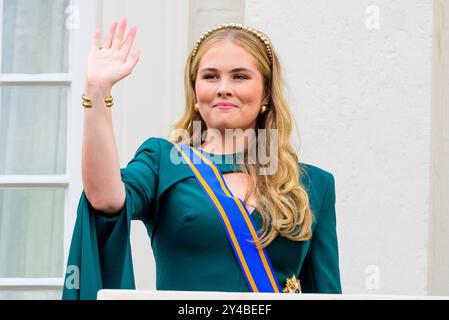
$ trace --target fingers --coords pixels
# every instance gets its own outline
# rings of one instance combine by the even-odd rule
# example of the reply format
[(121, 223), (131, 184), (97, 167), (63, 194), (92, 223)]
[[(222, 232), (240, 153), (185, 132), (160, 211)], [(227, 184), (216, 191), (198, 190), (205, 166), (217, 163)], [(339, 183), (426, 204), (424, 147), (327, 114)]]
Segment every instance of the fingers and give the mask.
[(138, 49), (132, 53), (128, 59), (125, 64), (127, 68), (130, 72), (133, 70), (137, 63), (140, 57), (141, 50), (139, 49)]
[(93, 36), (92, 43), (92, 48), (90, 49), (94, 50), (98, 50), (99, 46), (99, 39), (101, 32), (101, 30), (99, 29), (97, 29), (94, 34)]
[(120, 50), (122, 45), (124, 34), (126, 27), (127, 22), (126, 18), (122, 18), (121, 22), (120, 23), (119, 29), (117, 34), (113, 41), (111, 48), (112, 49)]
[(134, 40), (136, 36), (137, 31), (137, 27), (136, 26), (132, 26), (129, 31), (125, 43), (121, 49), (121, 50), (123, 53), (123, 58), (125, 62), (127, 58), (133, 44)]
[(112, 43), (113, 37), (117, 26), (117, 22), (115, 20), (110, 27), (106, 38), (103, 44), (103, 48), (110, 48)]
[[(113, 22), (109, 28), (108, 33), (103, 43), (102, 48), (109, 48), (119, 50), (122, 54), (122, 62), (131, 70), (134, 68), (138, 61), (140, 56), (140, 50), (136, 50), (128, 59), (128, 56), (134, 42), (136, 36), (137, 30), (137, 26), (132, 26), (129, 31), (126, 40), (122, 47), (122, 44), (127, 22), (126, 18), (121, 18), (119, 29), (114, 38), (114, 35), (116, 33), (117, 25), (117, 21)], [(93, 36), (92, 45), (92, 50), (98, 50), (99, 46), (101, 30), (97, 29)]]

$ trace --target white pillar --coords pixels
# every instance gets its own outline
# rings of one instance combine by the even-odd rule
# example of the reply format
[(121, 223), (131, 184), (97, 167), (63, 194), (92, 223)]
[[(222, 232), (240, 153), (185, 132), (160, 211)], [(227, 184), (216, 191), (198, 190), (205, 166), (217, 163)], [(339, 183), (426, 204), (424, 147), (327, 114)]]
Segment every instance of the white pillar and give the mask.
[(190, 15), (189, 36), (189, 43), (191, 47), (202, 34), (211, 28), (222, 23), (244, 23), (244, 12), (245, 0), (230, 0), (226, 1), (216, 0), (190, 0), (189, 17)]
[(429, 272), (428, 295), (449, 295), (449, 289), (449, 0), (434, 0), (433, 61), (432, 122), (431, 166), (430, 189), (431, 194), (430, 201), (429, 249)]
[[(104, 35), (112, 21), (126, 17), (128, 21), (126, 36), (132, 24), (137, 26), (137, 35), (131, 52), (138, 48), (142, 50), (139, 62), (131, 74), (114, 86), (112, 93), (114, 98), (113, 121), (115, 136), (119, 152), (120, 166), (124, 168), (131, 159), (140, 145), (148, 138), (154, 136), (166, 138), (169, 132), (169, 127), (181, 116), (184, 109), (183, 75), (185, 63), (188, 51), (188, 1), (168, 0), (163, 1), (153, 0), (149, 1), (131, 0), (125, 2), (117, 0), (108, 0), (98, 3), (102, 10), (101, 15), (97, 16), (98, 23), (101, 27)], [(131, 243), (134, 266), (135, 279), (137, 289), (155, 289), (155, 266), (149, 238), (143, 224), (139, 221), (133, 221), (131, 231)]]

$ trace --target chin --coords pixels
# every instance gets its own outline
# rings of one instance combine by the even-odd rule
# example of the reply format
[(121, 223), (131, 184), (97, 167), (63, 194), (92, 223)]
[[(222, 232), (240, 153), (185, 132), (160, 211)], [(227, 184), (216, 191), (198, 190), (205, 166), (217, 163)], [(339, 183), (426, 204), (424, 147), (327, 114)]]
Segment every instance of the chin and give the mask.
[(211, 128), (212, 128), (220, 130), (229, 129), (236, 129), (241, 127), (234, 121), (215, 121), (213, 122), (212, 122), (211, 126), (208, 127)]

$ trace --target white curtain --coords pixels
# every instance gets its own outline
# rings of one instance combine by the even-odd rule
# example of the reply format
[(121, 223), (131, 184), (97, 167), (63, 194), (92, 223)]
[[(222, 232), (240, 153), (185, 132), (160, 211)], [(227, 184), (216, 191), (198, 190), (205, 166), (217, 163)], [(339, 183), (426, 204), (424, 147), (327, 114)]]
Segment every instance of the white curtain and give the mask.
[[(66, 87), (57, 87), (27, 85), (0, 87), (0, 175), (43, 175), (66, 174), (67, 107), (68, 91)], [(64, 216), (64, 188), (26, 188), (2, 189), (0, 191), (0, 277), (29, 277), (44, 278), (62, 277), (63, 268)], [(68, 58), (69, 31), (65, 25), (66, 15), (65, 10), (70, 4), (70, 0), (3, 0), (2, 33), (1, 53), (1, 73), (37, 74), (67, 73), (69, 69)]]

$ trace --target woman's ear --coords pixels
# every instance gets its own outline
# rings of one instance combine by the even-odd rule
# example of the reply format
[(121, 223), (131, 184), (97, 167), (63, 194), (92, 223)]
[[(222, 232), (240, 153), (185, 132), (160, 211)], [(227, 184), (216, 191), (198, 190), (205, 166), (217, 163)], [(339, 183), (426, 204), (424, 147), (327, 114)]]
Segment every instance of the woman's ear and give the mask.
[(262, 104), (265, 105), (267, 105), (270, 101), (271, 95), (271, 91), (269, 87), (267, 86), (265, 86), (264, 95), (262, 100)]

